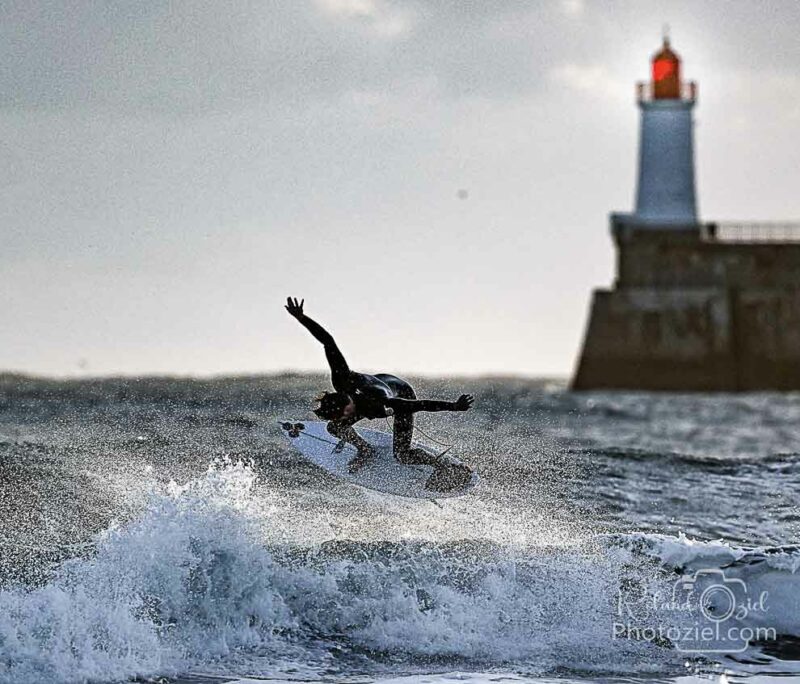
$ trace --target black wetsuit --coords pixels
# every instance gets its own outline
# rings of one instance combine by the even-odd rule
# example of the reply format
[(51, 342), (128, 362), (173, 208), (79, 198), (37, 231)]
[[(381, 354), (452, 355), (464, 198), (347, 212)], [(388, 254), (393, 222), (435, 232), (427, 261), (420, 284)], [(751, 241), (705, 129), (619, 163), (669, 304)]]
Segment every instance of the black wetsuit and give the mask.
[(442, 466), (447, 463), (428, 452), (411, 446), (413, 434), (413, 414), (420, 411), (432, 412), (457, 410), (454, 402), (427, 400), (417, 400), (414, 390), (407, 381), (390, 374), (377, 374), (373, 375), (358, 373), (351, 370), (332, 336), (323, 327), (304, 315), (298, 319), (324, 347), (331, 372), (332, 383), (335, 390), (350, 396), (355, 404), (355, 413), (350, 417), (328, 422), (328, 430), (332, 434), (356, 446), (360, 452), (370, 452), (370, 447), (352, 428), (353, 424), (364, 418), (373, 419), (394, 415), (394, 430), (393, 451), (396, 458), (402, 463)]

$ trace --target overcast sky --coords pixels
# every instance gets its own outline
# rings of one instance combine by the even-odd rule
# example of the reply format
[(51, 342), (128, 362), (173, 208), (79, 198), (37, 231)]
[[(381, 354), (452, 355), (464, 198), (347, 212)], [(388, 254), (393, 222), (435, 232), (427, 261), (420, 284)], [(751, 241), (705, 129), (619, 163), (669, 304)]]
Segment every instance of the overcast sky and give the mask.
[(322, 350), (281, 308), (286, 295), (305, 297), (307, 312), (331, 329), (354, 368), (370, 372), (570, 374), (579, 349), (592, 288), (611, 284), (614, 261), (606, 214), (633, 206), (638, 119), (633, 84), (645, 78), (666, 22), (686, 78), (699, 81), (696, 132), (699, 206), (703, 219), (800, 219), (800, 2), (525, 0), (302, 0), (234, 2), (23, 2), (0, 3), (0, 315), (0, 369), (52, 374), (164, 373), (201, 374), (324, 368)]

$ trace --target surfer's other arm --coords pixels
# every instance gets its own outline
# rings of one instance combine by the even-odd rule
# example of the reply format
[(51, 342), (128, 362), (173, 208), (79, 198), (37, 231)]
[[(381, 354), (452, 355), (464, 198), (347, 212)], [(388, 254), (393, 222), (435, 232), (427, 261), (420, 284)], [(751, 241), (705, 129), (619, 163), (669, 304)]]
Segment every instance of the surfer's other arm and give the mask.
[(303, 313), (304, 299), (298, 302), (297, 298), (288, 297), (285, 309), (295, 318), (323, 345), (330, 368), (334, 388), (338, 391), (348, 391), (349, 387), (348, 380), (350, 373), (348, 364), (331, 334), (315, 321)]
[(454, 402), (431, 400), (423, 400), (396, 398), (392, 398), (387, 400), (385, 405), (398, 413), (434, 412), (447, 411), (467, 411), (472, 405), (474, 401), (473, 395), (463, 394)]

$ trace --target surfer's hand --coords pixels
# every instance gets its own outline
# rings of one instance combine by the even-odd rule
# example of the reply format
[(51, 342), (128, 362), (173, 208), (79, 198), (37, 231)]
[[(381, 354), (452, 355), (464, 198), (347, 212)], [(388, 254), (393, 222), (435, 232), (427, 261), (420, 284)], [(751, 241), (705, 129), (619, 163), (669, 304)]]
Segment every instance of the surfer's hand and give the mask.
[(287, 303), (285, 307), (289, 314), (296, 318), (298, 320), (304, 316), (303, 305), (304, 307), (304, 299), (298, 302), (297, 298), (287, 297)]
[(458, 411), (466, 411), (470, 409), (474, 401), (474, 396), (467, 394), (463, 394), (453, 403), (453, 410)]

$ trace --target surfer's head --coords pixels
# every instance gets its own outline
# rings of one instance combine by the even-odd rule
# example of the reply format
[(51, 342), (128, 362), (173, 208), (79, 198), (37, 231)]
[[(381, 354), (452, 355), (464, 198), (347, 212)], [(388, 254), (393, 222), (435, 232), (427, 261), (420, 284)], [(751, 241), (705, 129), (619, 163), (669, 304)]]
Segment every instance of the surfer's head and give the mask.
[(324, 420), (335, 420), (351, 416), (355, 410), (355, 406), (353, 400), (348, 394), (339, 392), (324, 392), (316, 398), (319, 405), (314, 411), (317, 416)]

